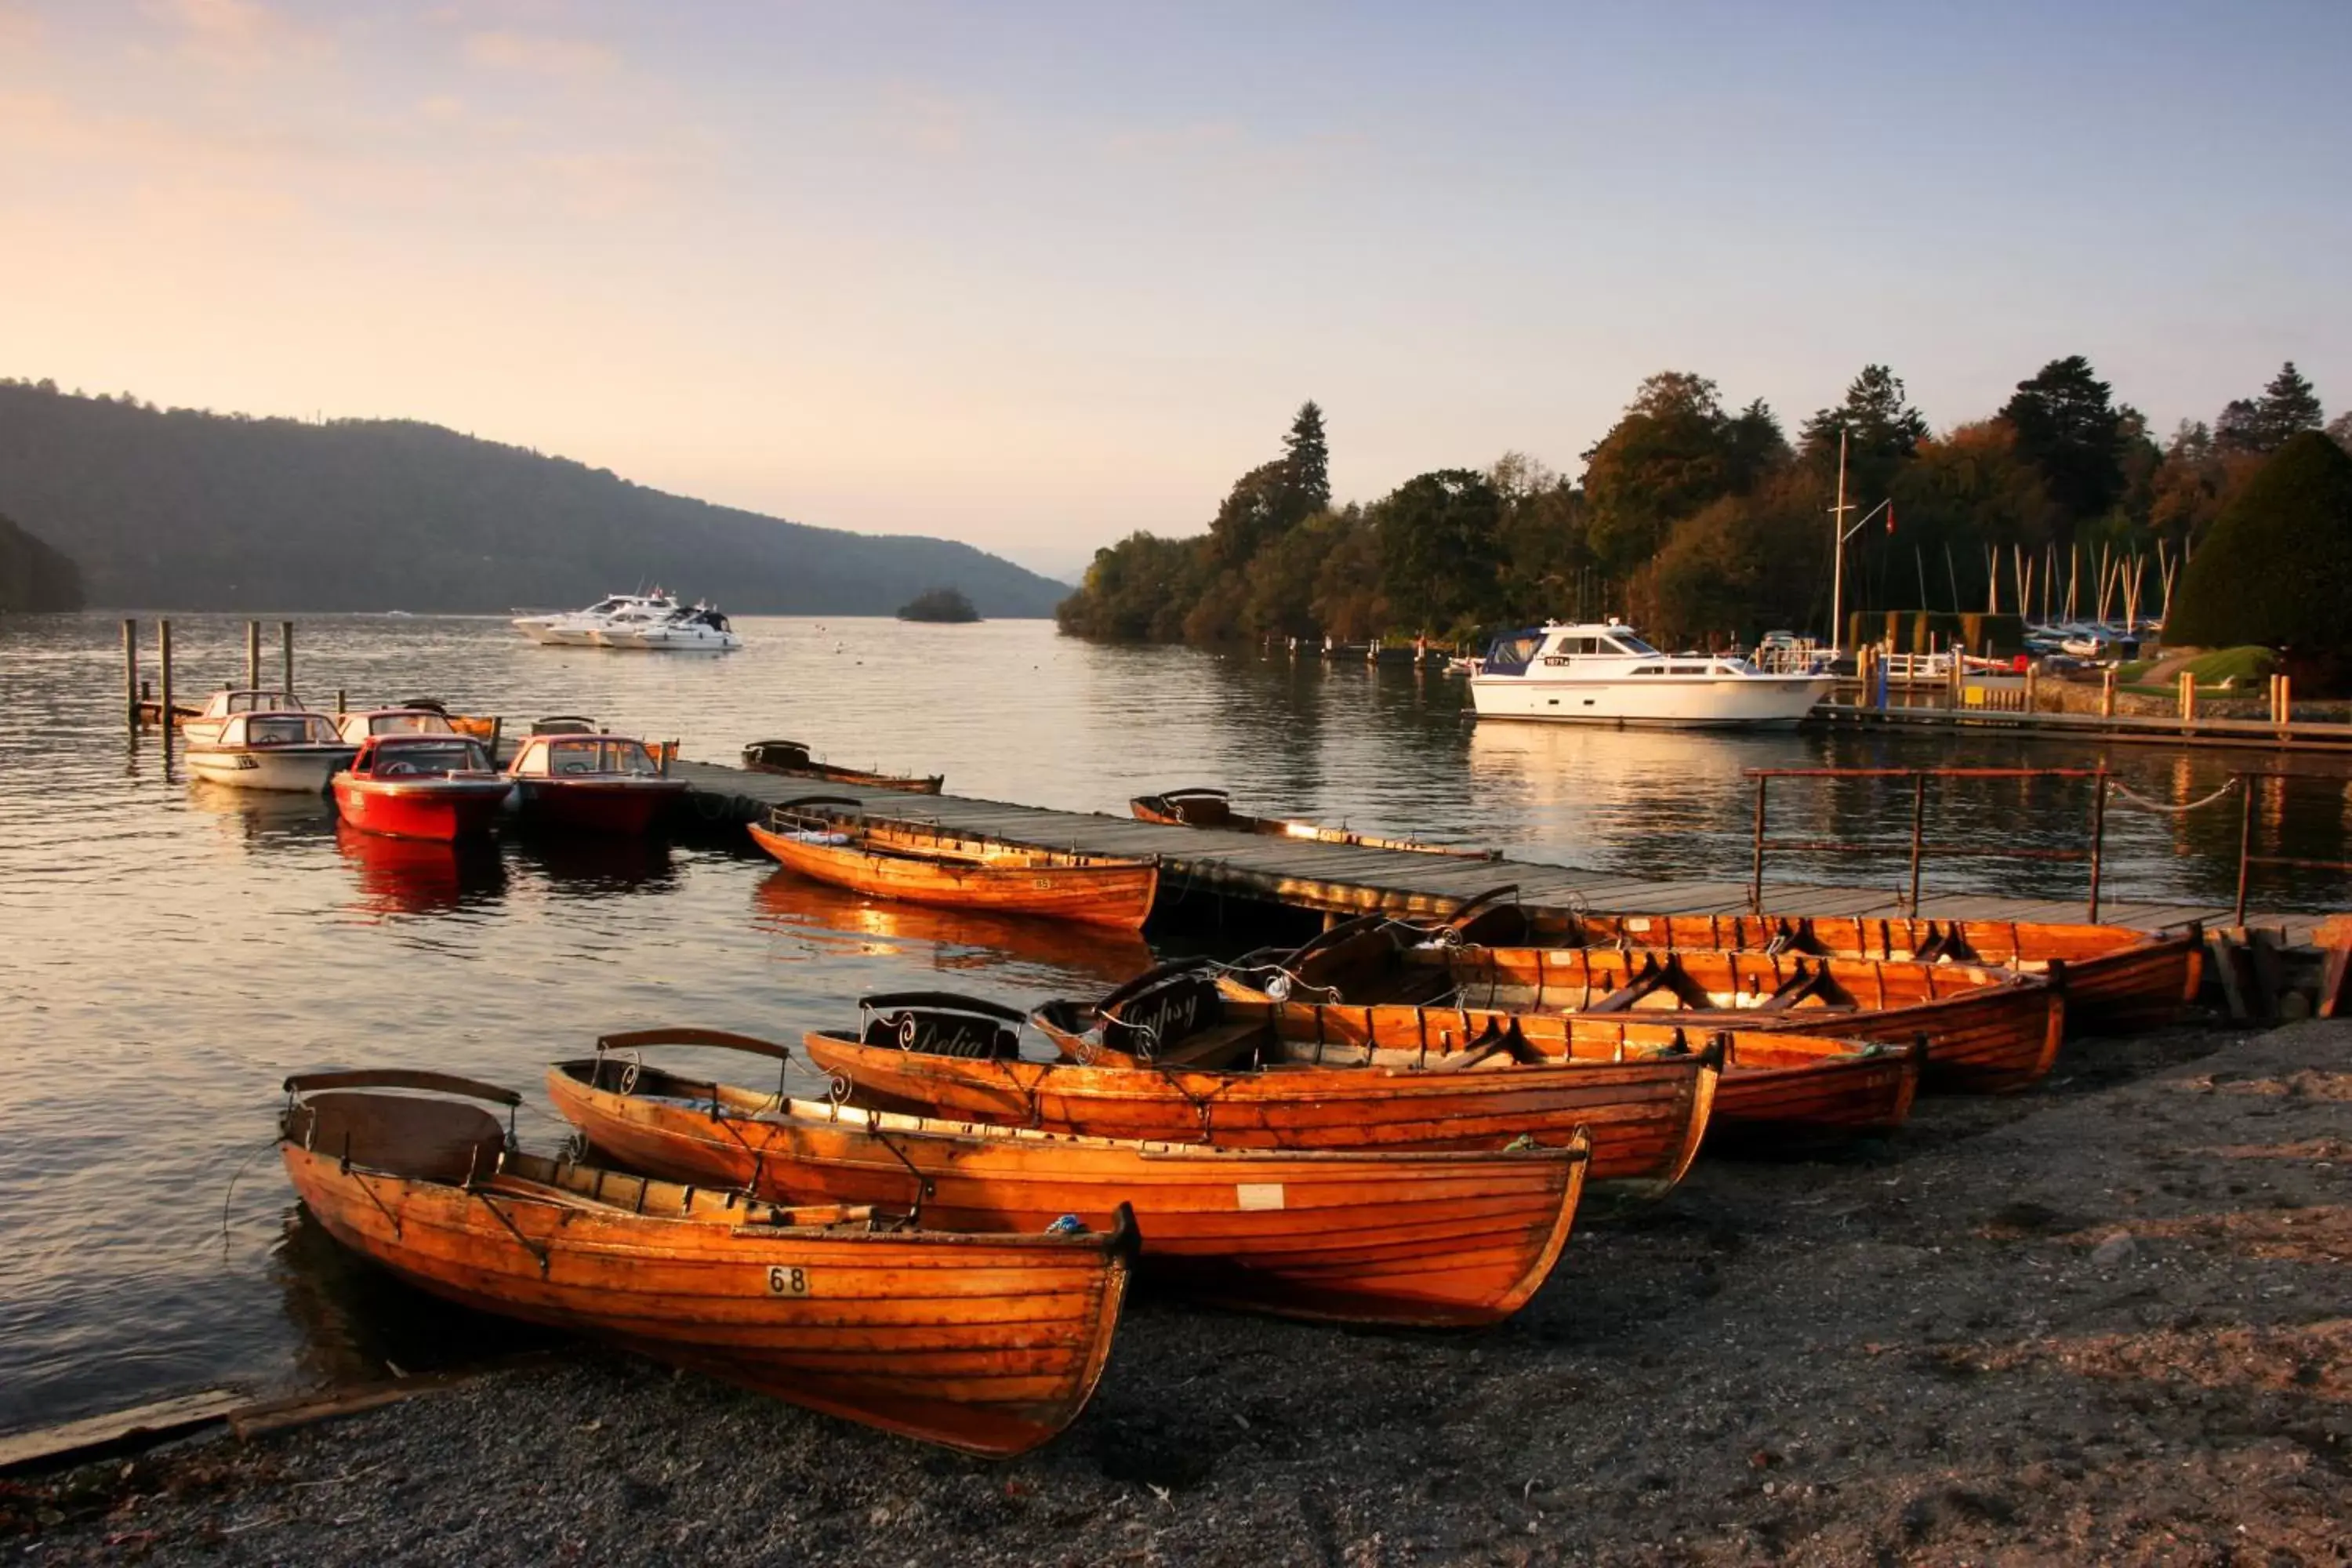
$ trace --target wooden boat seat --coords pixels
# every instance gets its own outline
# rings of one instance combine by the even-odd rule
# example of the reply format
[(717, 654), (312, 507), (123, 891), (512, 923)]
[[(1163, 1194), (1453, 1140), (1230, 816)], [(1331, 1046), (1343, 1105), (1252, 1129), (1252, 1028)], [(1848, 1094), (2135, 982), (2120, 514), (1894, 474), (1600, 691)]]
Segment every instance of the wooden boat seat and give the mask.
[(1210, 1069), (1225, 1068), (1250, 1052), (1264, 1037), (1264, 1026), (1255, 1019), (1226, 1023), (1192, 1032), (1150, 1058), (1157, 1065)]
[(506, 1145), (506, 1131), (495, 1116), (478, 1105), (369, 1090), (329, 1090), (313, 1093), (288, 1111), (283, 1129), (285, 1137), (303, 1147), (363, 1169), (410, 1179), (454, 1184), (487, 1178), (496, 1172)]

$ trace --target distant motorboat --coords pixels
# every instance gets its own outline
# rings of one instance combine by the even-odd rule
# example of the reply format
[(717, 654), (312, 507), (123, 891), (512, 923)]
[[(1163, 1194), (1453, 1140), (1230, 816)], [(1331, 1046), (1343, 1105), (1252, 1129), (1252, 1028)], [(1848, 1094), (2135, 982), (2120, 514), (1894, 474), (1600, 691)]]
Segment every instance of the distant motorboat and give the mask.
[(1499, 636), (1490, 646), (1480, 670), (1469, 679), (1474, 706), (1479, 717), (1623, 725), (1745, 728), (1795, 724), (1828, 694), (1834, 681), (1826, 673), (1769, 674), (1748, 661), (1719, 655), (1662, 653), (1622, 623), (1554, 624)]
[(741, 640), (724, 616), (706, 603), (699, 603), (689, 608), (680, 608), (656, 621), (616, 620), (595, 636), (599, 646), (646, 651), (726, 652), (741, 647)]

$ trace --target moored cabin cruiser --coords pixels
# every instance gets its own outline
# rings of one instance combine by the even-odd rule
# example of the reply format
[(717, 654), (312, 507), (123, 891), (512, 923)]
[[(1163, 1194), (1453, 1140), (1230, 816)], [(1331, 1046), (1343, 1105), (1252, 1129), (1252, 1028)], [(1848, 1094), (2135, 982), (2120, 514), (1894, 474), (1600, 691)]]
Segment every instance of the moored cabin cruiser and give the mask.
[(253, 790), (323, 794), (332, 774), (348, 765), (358, 748), (341, 739), (327, 716), (303, 711), (240, 712), (227, 717), (215, 738), (187, 742), (186, 763), (193, 775), (214, 784)]
[(667, 776), (649, 749), (638, 740), (606, 734), (540, 734), (526, 739), (506, 775), (514, 782), (518, 809), (525, 820), (558, 827), (627, 835), (645, 833), (658, 813), (685, 795), (687, 781)]
[(1661, 653), (1622, 623), (1562, 624), (1554, 622), (1496, 637), (1470, 683), (1475, 709), (1480, 717), (1627, 725), (1747, 727), (1793, 725), (1827, 694), (1833, 683), (1830, 675), (1766, 673), (1745, 660), (1717, 655)]
[(236, 715), (257, 712), (299, 713), (306, 710), (303, 703), (289, 690), (266, 689), (226, 689), (212, 693), (198, 715), (180, 721), (178, 727), (182, 739), (192, 745), (211, 743), (219, 740), (230, 719)]
[(741, 647), (741, 638), (734, 633), (726, 616), (706, 604), (698, 604), (691, 609), (683, 610), (656, 624), (638, 629), (625, 646), (654, 651), (731, 651)]
[(512, 786), (507, 776), (493, 771), (488, 754), (477, 741), (455, 734), (406, 733), (368, 737), (362, 743), (349, 768), (333, 775), (331, 794), (344, 821), (365, 831), (415, 838), (454, 839), (488, 831)]

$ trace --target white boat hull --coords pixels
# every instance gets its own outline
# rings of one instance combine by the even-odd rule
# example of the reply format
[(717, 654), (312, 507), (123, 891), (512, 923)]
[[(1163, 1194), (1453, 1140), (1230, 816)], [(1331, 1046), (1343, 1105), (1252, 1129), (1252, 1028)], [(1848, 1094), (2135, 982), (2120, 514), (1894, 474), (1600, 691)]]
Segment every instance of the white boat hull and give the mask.
[(324, 794), (333, 774), (348, 765), (356, 752), (356, 747), (304, 747), (216, 749), (191, 746), (184, 758), (191, 775), (226, 787), (281, 793)]
[(1658, 676), (1586, 679), (1479, 674), (1469, 679), (1473, 702), (1478, 717), (1627, 726), (1756, 728), (1794, 725), (1828, 694), (1834, 681), (1829, 677), (1751, 675)]

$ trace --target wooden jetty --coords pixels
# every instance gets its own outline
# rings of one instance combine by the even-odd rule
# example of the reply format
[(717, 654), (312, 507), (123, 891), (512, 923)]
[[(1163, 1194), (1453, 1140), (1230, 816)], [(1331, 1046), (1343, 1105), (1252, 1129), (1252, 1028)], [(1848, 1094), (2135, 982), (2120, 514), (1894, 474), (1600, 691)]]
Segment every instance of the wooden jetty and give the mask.
[(1848, 702), (1824, 702), (1807, 718), (1813, 727), (2011, 733), (2034, 738), (2165, 745), (2179, 747), (2252, 749), (2267, 751), (2352, 753), (2352, 723), (2196, 716), (2107, 714), (1930, 704), (1878, 706)]
[[(857, 799), (874, 815), (921, 821), (1017, 843), (1103, 855), (1160, 858), (1162, 909), (1197, 900), (1234, 899), (1296, 907), (1339, 918), (1373, 912), (1426, 917), (1444, 915), (1463, 900), (1504, 883), (1516, 884), (1528, 903), (1649, 914), (1733, 914), (1751, 909), (1748, 880), (1666, 880), (1553, 864), (1510, 860), (1476, 861), (1314, 841), (1205, 832), (1099, 814), (1062, 811), (951, 795), (917, 798), (887, 790), (830, 785), (827, 792)], [(679, 759), (671, 770), (688, 779), (707, 819), (750, 821), (772, 805), (806, 793), (806, 782)], [(1768, 887), (1766, 902), (1771, 913), (1794, 916), (1897, 916), (1907, 912), (1893, 875), (1879, 888), (1774, 883)], [(1921, 900), (1922, 918), (2021, 921), (2080, 921), (2085, 910), (2083, 899), (2042, 900), (1928, 892)], [(2210, 929), (2236, 924), (2228, 903), (2108, 900), (2099, 906), (2102, 921), (2151, 931), (2200, 921)], [(2317, 916), (2249, 915), (2245, 925), (2263, 928), (2284, 945), (2307, 945), (2319, 921)]]

